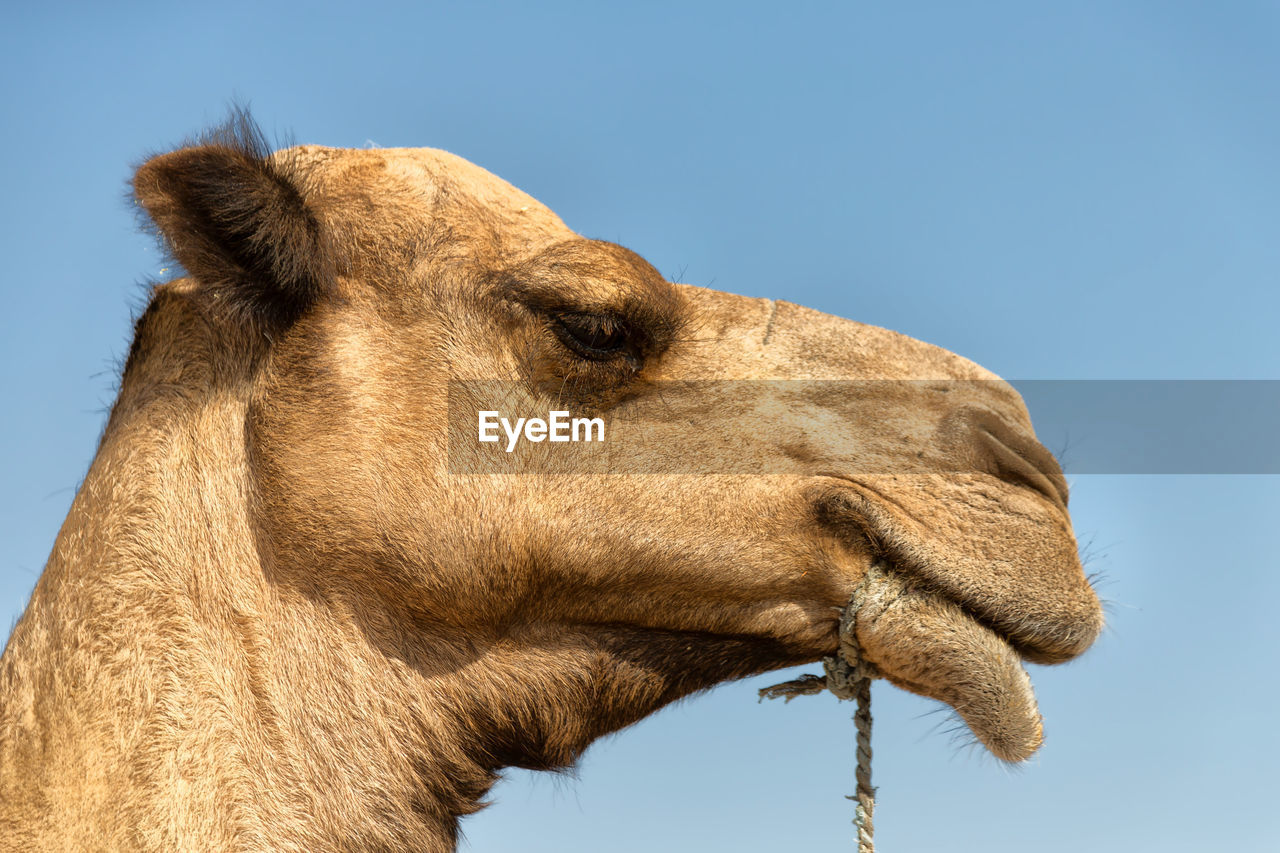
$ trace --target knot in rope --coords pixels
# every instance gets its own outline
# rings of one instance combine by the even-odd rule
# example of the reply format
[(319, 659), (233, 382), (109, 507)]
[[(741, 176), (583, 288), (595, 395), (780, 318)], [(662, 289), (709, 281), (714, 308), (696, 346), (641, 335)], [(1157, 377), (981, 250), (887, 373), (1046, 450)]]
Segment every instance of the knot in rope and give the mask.
[(835, 656), (823, 657), (824, 676), (806, 674), (797, 679), (761, 689), (759, 693), (760, 700), (782, 698), (787, 702), (799, 695), (813, 695), (827, 690), (839, 699), (856, 701), (856, 708), (853, 718), (856, 730), (856, 793), (846, 798), (855, 802), (855, 817), (853, 822), (857, 830), (858, 853), (874, 853), (873, 822), (876, 789), (871, 784), (871, 731), (872, 725), (870, 683), (879, 674), (873, 665), (863, 656), (856, 637), (856, 620), (872, 575), (882, 568), (876, 563), (867, 573), (855, 589), (846, 607), (842, 610), (838, 631), (838, 650)]

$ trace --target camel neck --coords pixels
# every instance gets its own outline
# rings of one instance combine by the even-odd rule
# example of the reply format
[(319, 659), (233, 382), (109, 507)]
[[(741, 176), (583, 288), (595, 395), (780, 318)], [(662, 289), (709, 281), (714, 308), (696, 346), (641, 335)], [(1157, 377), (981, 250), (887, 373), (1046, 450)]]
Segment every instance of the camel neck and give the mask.
[(0, 667), (0, 828), (20, 816), (31, 847), (150, 849), (389, 849), (454, 850), (458, 815), (473, 811), (495, 776), (460, 751), (447, 714), (427, 702), (422, 671), (372, 648), (362, 626), (379, 615), (360, 611), (358, 600), (331, 591), (303, 590), (274, 584), (268, 548), (253, 528), (242, 402), (212, 393), (179, 417), (125, 419), (115, 413), (27, 610), (11, 637)]

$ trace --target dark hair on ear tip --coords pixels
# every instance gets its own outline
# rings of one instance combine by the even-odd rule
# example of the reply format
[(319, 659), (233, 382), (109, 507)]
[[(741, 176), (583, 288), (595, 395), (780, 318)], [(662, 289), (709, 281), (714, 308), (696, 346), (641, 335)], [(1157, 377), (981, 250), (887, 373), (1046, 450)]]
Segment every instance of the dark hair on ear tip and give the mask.
[(138, 169), (132, 182), (135, 198), (148, 215), (175, 261), (197, 280), (221, 314), (258, 322), (272, 329), (291, 324), (333, 285), (334, 263), (326, 235), (313, 209), (308, 204), (297, 167), (273, 155), (266, 138), (246, 108), (236, 105), (224, 123), (201, 134), (195, 141), (172, 152), (150, 158)]

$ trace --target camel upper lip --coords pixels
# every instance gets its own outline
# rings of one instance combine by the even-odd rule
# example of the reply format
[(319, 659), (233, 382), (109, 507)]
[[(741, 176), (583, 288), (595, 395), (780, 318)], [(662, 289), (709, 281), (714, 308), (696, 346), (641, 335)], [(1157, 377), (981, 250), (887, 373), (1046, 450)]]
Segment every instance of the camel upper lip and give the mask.
[(949, 591), (909, 570), (900, 568), (893, 560), (883, 556), (878, 559), (888, 572), (896, 573), (918, 588), (931, 595), (947, 600), (956, 606), (975, 622), (989, 630), (1004, 642), (1025, 662), (1040, 664), (1051, 664), (1063, 662), (1073, 657), (1036, 644), (1033, 638), (1017, 635), (986, 615), (961, 596), (954, 595)]
[[(850, 506), (841, 506), (838, 500), (820, 503), (820, 514), (841, 528), (853, 526), (871, 547), (874, 557), (887, 565), (889, 570), (923, 591), (947, 600), (959, 607), (965, 614), (1003, 640), (1025, 662), (1040, 664), (1054, 664), (1064, 662), (1077, 656), (1092, 642), (1093, 631), (1080, 632), (1089, 635), (1088, 641), (1082, 643), (1073, 632), (1060, 625), (1044, 625), (1030, 619), (1021, 611), (1016, 620), (1002, 617), (992, 609), (1002, 603), (977, 601), (939, 580), (935, 573), (922, 571), (896, 556), (892, 545), (882, 541), (874, 524)], [(820, 477), (836, 481), (832, 496), (853, 492), (868, 500), (891, 504), (904, 512), (909, 511), (890, 496), (869, 485), (838, 474), (824, 472)]]
[(945, 590), (933, 589), (935, 593), (945, 597), (960, 608), (970, 617), (1006, 642), (1023, 661), (1038, 664), (1056, 664), (1072, 659), (1076, 654), (1061, 651), (1051, 646), (1045, 641), (1028, 633), (1019, 634), (986, 615), (970, 603), (962, 598), (948, 594)]

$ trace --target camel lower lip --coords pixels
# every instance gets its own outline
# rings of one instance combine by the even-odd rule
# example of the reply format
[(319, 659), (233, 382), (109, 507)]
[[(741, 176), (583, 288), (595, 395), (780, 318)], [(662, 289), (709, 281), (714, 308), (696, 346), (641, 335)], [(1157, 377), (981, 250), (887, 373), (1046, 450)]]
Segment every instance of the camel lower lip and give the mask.
[(916, 693), (944, 702), (956, 710), (976, 737), (996, 756), (1010, 762), (1026, 760), (1042, 743), (1042, 724), (1031, 683), (1014, 648), (1001, 636), (972, 617), (952, 601), (914, 587), (897, 573), (877, 571), (866, 589), (856, 622), (856, 636), (864, 654), (891, 683)]

